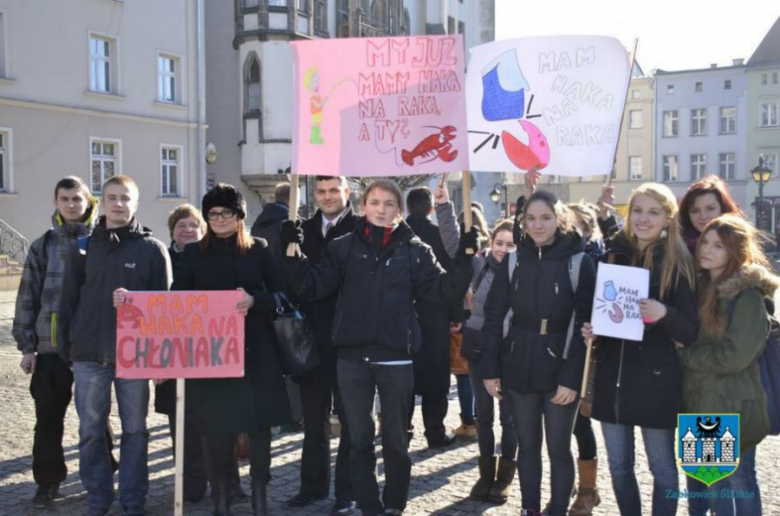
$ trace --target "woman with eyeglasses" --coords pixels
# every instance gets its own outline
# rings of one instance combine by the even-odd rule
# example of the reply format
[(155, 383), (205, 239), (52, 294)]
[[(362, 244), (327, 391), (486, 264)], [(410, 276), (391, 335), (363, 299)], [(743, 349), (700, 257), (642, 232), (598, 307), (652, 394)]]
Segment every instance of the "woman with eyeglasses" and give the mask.
[(205, 238), (185, 247), (172, 290), (240, 290), (244, 297), (237, 305), (237, 310), (245, 315), (245, 376), (241, 378), (187, 380), (187, 401), (193, 407), (192, 414), (196, 430), (204, 435), (211, 471), (214, 515), (229, 515), (232, 493), (230, 477), (234, 469), (233, 450), (236, 434), (247, 431), (250, 438), (250, 473), (252, 480), (252, 504), (255, 515), (268, 515), (267, 486), (270, 479), (271, 453), (271, 427), (289, 423), (291, 416), (287, 394), (269, 323), (276, 306), (272, 293), (283, 289), (280, 270), (264, 240), (251, 237), (245, 226), (246, 206), (240, 192), (232, 185), (218, 184), (202, 199), (202, 210), (208, 221)]

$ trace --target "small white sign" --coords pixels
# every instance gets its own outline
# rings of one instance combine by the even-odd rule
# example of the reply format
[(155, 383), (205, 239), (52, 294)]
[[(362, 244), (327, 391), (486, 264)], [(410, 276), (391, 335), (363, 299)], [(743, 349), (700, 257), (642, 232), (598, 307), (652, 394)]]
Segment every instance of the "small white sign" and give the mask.
[(642, 268), (600, 263), (598, 268), (591, 323), (595, 335), (638, 341), (643, 340), (644, 325), (639, 306), (639, 300), (649, 296), (649, 271)]

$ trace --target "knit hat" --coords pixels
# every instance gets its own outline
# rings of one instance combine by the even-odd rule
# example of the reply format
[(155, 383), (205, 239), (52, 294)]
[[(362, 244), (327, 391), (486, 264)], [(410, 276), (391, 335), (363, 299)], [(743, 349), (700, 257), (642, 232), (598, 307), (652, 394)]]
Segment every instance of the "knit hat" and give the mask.
[(218, 183), (215, 187), (205, 194), (202, 200), (202, 213), (207, 217), (211, 208), (218, 207), (227, 208), (235, 211), (240, 219), (246, 219), (246, 204), (240, 191), (230, 184)]

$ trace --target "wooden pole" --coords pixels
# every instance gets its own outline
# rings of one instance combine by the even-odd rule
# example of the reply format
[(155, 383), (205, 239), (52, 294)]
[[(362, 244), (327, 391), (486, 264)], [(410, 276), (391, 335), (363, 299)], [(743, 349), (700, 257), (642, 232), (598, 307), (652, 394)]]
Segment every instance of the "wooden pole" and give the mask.
[[(626, 106), (630, 90), (631, 79), (636, 60), (636, 55), (638, 44), (638, 39), (634, 39), (633, 49), (630, 55), (630, 62), (629, 77), (624, 98), (624, 108), (620, 123), (618, 135), (618, 141), (615, 147), (613, 158), (613, 170), (616, 163), (618, 149), (620, 138), (622, 134), (622, 128), (624, 124), (625, 112), (625, 106)], [(607, 183), (607, 187), (611, 186), (612, 178), (612, 174), (611, 171), (608, 175)]]
[[(299, 176), (296, 174), (291, 174), (290, 177), (291, 188), (290, 195), (289, 220), (295, 221), (297, 218), (299, 203)], [(296, 244), (290, 243), (287, 248), (286, 253), (287, 257), (294, 257), (298, 248)]]
[[(464, 225), (464, 230), (467, 232), (471, 230), (473, 223), (471, 205), (471, 176), (469, 170), (462, 170), (462, 193), (463, 203)], [(469, 255), (473, 254), (473, 250), (470, 249), (466, 251)]]
[(175, 380), (176, 382), (176, 425), (175, 448), (175, 501), (174, 512), (175, 516), (183, 516), (183, 479), (184, 457), (185, 402), (185, 380), (181, 378)]
[(589, 371), (591, 365), (591, 361), (593, 344), (593, 340), (594, 339), (590, 338), (586, 340), (586, 353), (585, 364), (582, 381), (580, 394), (580, 398), (583, 399), (587, 396), (588, 381)]

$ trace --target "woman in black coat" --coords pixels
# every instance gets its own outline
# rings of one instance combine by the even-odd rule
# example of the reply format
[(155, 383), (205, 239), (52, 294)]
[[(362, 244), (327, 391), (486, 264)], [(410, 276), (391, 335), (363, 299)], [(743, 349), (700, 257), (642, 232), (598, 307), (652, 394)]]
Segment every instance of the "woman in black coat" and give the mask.
[[(542, 427), (543, 423), (551, 465), (552, 478), (550, 515), (565, 515), (574, 480), (574, 465), (570, 447), (571, 433), (577, 408), (577, 392), (580, 386), (584, 364), (585, 348), (578, 328), (590, 317), (595, 279), (594, 262), (584, 252), (584, 240), (573, 227), (568, 209), (550, 192), (538, 191), (529, 197), (523, 212), (523, 236), (517, 251), (517, 264), (510, 277), (509, 260), (503, 260), (498, 268), (485, 304), (485, 321), (482, 331), (482, 354), (480, 372), (489, 393), (499, 399), (507, 395), (511, 408), (519, 446), (517, 459), (524, 514), (541, 515), (542, 448)], [(514, 313), (507, 340), (503, 339), (504, 320), (510, 307)]]
[[(697, 303), (694, 288), (694, 275), (692, 259), (681, 236), (677, 220), (677, 204), (674, 195), (666, 186), (655, 183), (645, 183), (635, 190), (629, 200), (629, 213), (625, 227), (607, 242), (607, 252), (602, 261), (609, 263), (650, 269), (649, 298), (640, 300), (640, 311), (646, 325), (642, 342), (599, 337), (596, 350), (597, 363), (595, 378), (592, 417), (600, 421), (606, 445), (613, 486), (621, 515), (642, 514), (641, 501), (634, 469), (634, 427), (640, 428), (654, 481), (652, 515), (674, 515), (677, 508), (677, 499), (666, 495), (668, 491), (678, 492), (678, 470), (675, 455), (675, 431), (678, 413), (682, 412), (682, 373), (675, 342), (685, 346), (693, 344), (698, 332)], [(590, 324), (585, 324), (582, 332), (585, 339), (593, 336)]]
[(287, 394), (269, 322), (276, 310), (272, 292), (281, 291), (280, 272), (264, 240), (251, 238), (244, 226), (246, 208), (240, 192), (230, 185), (219, 184), (204, 196), (202, 203), (203, 212), (209, 221), (205, 239), (185, 247), (172, 290), (241, 290), (246, 295), (236, 308), (245, 315), (245, 377), (193, 380), (187, 381), (187, 396), (196, 430), (205, 435), (212, 471), (212, 494), (216, 514), (230, 514), (229, 477), (231, 473), (233, 449), (236, 433), (249, 432), (251, 449), (252, 502), (256, 514), (267, 514), (267, 484), (270, 479), (271, 450), (271, 427), (289, 423), (291, 416)]

